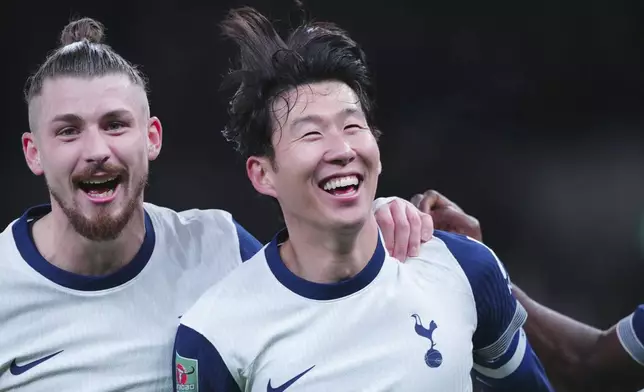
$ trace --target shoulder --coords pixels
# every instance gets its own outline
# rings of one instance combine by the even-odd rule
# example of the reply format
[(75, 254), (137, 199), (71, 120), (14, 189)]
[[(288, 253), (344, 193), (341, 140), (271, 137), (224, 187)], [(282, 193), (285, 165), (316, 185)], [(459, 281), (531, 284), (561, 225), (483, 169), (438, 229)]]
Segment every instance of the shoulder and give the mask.
[(492, 250), (483, 244), (471, 238), (461, 235), (436, 231), (434, 236), (444, 243), (446, 247), (458, 262), (467, 277), (475, 301), (478, 321), (476, 331), (473, 337), (474, 349), (483, 357), (494, 357), (500, 352), (504, 352), (516, 336), (517, 332), (526, 321), (527, 313), (517, 302), (512, 293), (510, 278), (501, 262)]
[(284, 315), (292, 311), (292, 293), (280, 284), (271, 271), (267, 263), (264, 248), (207, 291), (189, 310), (182, 318), (175, 340), (175, 353), (177, 359), (188, 358), (204, 359), (206, 363), (216, 363), (216, 366), (209, 366), (207, 378), (214, 378), (213, 383), (228, 391), (231, 385), (242, 383), (241, 378), (267, 346), (274, 342), (276, 330), (284, 323)]
[(175, 228), (208, 228), (214, 228), (229, 229), (234, 227), (234, 221), (232, 215), (227, 211), (216, 209), (192, 209), (179, 212), (168, 208), (159, 206), (149, 203), (145, 203), (145, 209), (151, 217), (154, 223)]
[[(205, 384), (207, 390), (238, 391), (243, 382), (242, 375), (256, 356), (258, 335), (266, 324), (267, 304), (265, 282), (270, 272), (264, 271), (265, 262), (262, 251), (257, 254), (207, 290), (181, 318), (174, 341), (174, 365), (177, 370), (181, 367), (195, 369), (201, 384)], [(179, 382), (183, 384), (183, 380), (175, 380), (175, 385)]]
[[(264, 251), (259, 253), (238, 267), (227, 276), (207, 290), (182, 317), (175, 341), (176, 354), (186, 358), (204, 359), (208, 362), (218, 364), (209, 367), (208, 371), (225, 374), (229, 380), (227, 369), (243, 370), (249, 366), (257, 354), (257, 348), (262, 346), (262, 340), (272, 316), (276, 313), (274, 307), (279, 301), (269, 299), (268, 293), (274, 292), (275, 288), (270, 286), (271, 274), (263, 257)], [(234, 370), (235, 375), (240, 374)], [(214, 377), (219, 379), (220, 375)]]
[(2, 254), (3, 259), (0, 263), (0, 269), (8, 268), (12, 266), (13, 263), (9, 262), (21, 258), (17, 245), (17, 241), (21, 241), (21, 238), (17, 238), (14, 232), (14, 228), (18, 220), (15, 220), (8, 225), (0, 234), (0, 254)]
[(13, 227), (18, 220), (14, 220), (1, 232), (0, 233), (0, 249), (2, 249), (13, 243), (14, 241)]
[(507, 290), (511, 293), (511, 288), (509, 276), (503, 264), (492, 250), (484, 244), (469, 237), (458, 234), (444, 232), (437, 230), (434, 233), (434, 237), (441, 241), (447, 249), (453, 256), (464, 272), (473, 288), (489, 281), (490, 279), (502, 282), (507, 286)]
[(234, 219), (229, 212), (217, 209), (192, 209), (178, 212), (167, 208), (145, 203), (145, 208), (152, 220), (157, 235), (168, 235), (170, 241), (176, 240), (180, 244), (187, 244), (191, 247), (195, 246), (204, 247), (209, 249), (214, 248), (220, 253), (224, 249), (231, 249), (243, 261), (248, 259), (261, 248), (261, 243), (240, 225)]
[(185, 255), (190, 259), (234, 258), (239, 259), (235, 226), (229, 213), (218, 210), (200, 210), (196, 209), (179, 212), (167, 208), (145, 203), (145, 209), (151, 220), (158, 245), (164, 249), (182, 250)]
[[(48, 205), (42, 205), (29, 208), (21, 217), (12, 221), (0, 234), (0, 253), (2, 256), (0, 263), (0, 268), (21, 269), (29, 265), (26, 261), (36, 256), (42, 258), (33, 242), (31, 235), (30, 223), (33, 219), (37, 219), (49, 213), (50, 209)], [(30, 266), (27, 270), (31, 270)]]
[(205, 336), (211, 336), (235, 330), (230, 328), (241, 319), (247, 319), (248, 315), (257, 313), (262, 307), (263, 294), (270, 290), (271, 279), (272, 275), (267, 265), (263, 250), (236, 268), (221, 280), (209, 288), (183, 316), (181, 322), (185, 325)]

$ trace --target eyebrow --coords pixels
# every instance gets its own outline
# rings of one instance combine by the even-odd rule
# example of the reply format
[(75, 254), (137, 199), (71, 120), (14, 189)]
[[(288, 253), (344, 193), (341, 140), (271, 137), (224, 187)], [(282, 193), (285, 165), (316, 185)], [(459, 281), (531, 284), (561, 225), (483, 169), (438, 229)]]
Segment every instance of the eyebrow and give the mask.
[(55, 122), (63, 122), (76, 123), (81, 122), (83, 121), (81, 117), (75, 114), (69, 113), (65, 114), (63, 114), (55, 116), (51, 121), (52, 123)]
[[(58, 115), (53, 118), (51, 122), (59, 122), (76, 123), (80, 123), (84, 121), (81, 117), (75, 114), (71, 113), (67, 113), (65, 114)], [(110, 118), (133, 117), (129, 110), (121, 109), (117, 109), (108, 112), (101, 116), (101, 119)]]
[(101, 118), (104, 119), (120, 119), (124, 118), (133, 119), (134, 115), (129, 111), (124, 109), (119, 109), (117, 110), (113, 110), (104, 114)]
[[(314, 123), (319, 124), (324, 122), (326, 120), (322, 116), (314, 114), (310, 114), (308, 115), (296, 118), (289, 127), (294, 128), (304, 123)], [(355, 114), (359, 114), (362, 112), (357, 108), (353, 107), (347, 107), (338, 112), (333, 116), (334, 118), (343, 117), (348, 117)]]

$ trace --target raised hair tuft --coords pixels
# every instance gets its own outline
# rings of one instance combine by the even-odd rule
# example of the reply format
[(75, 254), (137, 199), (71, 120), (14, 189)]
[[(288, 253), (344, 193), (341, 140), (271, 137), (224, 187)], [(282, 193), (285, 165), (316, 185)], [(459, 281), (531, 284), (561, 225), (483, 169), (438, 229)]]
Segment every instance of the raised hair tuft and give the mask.
[(223, 35), (235, 43), (238, 49), (235, 67), (226, 76), (222, 84), (222, 89), (234, 91), (228, 107), (229, 121), (222, 133), (244, 157), (255, 155), (272, 157), (273, 151), (271, 140), (273, 119), (272, 106), (273, 101), (287, 91), (305, 84), (334, 80), (347, 84), (357, 95), (369, 125), (376, 138), (380, 135), (374, 123), (374, 91), (364, 52), (346, 32), (334, 24), (321, 22), (304, 22), (290, 33), (286, 39), (282, 39), (268, 19), (252, 8), (246, 7), (230, 11), (221, 25)]

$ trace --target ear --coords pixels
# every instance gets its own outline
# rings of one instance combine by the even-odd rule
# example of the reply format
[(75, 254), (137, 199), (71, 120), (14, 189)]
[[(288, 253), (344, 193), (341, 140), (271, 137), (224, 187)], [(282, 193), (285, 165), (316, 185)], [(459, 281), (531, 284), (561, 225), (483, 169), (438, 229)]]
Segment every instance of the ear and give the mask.
[(148, 124), (147, 136), (148, 154), (148, 159), (151, 161), (156, 159), (160, 153), (161, 148), (162, 144), (162, 126), (159, 119), (156, 117), (151, 117)]
[(380, 159), (378, 159), (377, 173), (379, 176), (382, 172), (382, 164)]
[(23, 152), (28, 166), (33, 173), (38, 176), (43, 174), (43, 170), (41, 162), (40, 154), (35, 140), (35, 135), (30, 132), (24, 132), (21, 139), (22, 141)]
[(277, 194), (275, 190), (273, 181), (274, 179), (273, 175), (274, 173), (273, 166), (269, 159), (265, 157), (260, 157), (252, 156), (247, 159), (246, 166), (247, 174), (253, 186), (259, 193), (276, 198)]

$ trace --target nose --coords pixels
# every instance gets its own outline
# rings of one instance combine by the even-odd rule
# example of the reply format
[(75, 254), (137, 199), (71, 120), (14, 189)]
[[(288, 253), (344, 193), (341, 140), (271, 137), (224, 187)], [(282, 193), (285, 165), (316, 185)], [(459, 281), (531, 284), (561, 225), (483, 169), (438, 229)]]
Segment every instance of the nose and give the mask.
[(89, 163), (103, 163), (108, 160), (111, 155), (111, 150), (106, 138), (109, 137), (99, 130), (100, 129), (93, 129), (88, 129), (83, 133), (84, 138), (83, 153), (85, 161)]
[(345, 166), (355, 160), (356, 156), (356, 152), (355, 151), (349, 142), (345, 137), (344, 133), (341, 131), (337, 133), (334, 132), (328, 139), (329, 145), (325, 157), (328, 162), (339, 165)]

